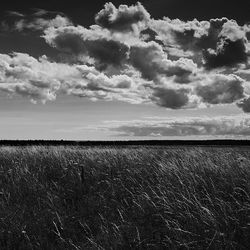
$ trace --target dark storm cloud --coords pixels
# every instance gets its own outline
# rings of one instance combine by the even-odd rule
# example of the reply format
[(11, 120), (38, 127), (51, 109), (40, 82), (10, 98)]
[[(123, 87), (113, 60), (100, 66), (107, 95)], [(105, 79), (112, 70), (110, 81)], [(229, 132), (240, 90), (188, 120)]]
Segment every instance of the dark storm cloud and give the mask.
[(176, 89), (178, 90), (163, 88), (164, 87), (160, 87), (155, 89), (152, 96), (152, 100), (158, 105), (164, 107), (174, 109), (179, 109), (187, 105), (189, 101), (188, 94), (188, 90), (184, 89)]
[(152, 41), (157, 43), (162, 46), (164, 46), (163, 42), (158, 38), (158, 36), (157, 32), (156, 32), (150, 28), (149, 27), (145, 29), (140, 32), (140, 39), (146, 42), (150, 42)]
[(149, 22), (150, 16), (150, 15), (140, 3), (137, 3), (136, 5), (128, 7), (127, 5), (120, 5), (118, 9), (111, 3), (107, 3), (107, 5), (106, 3), (103, 10), (102, 10), (96, 15), (95, 20), (97, 24), (105, 28), (116, 31), (120, 32), (133, 31), (136, 27), (133, 25), (146, 24), (148, 20)]
[(156, 43), (153, 42), (149, 43), (141, 44), (137, 46), (136, 45), (131, 48), (130, 55), (130, 60), (133, 66), (141, 72), (143, 78), (150, 80), (152, 80), (159, 74), (164, 74), (165, 70), (164, 63), (164, 59), (167, 59), (166, 57), (164, 58), (164, 53), (161, 47)]
[[(3, 32), (9, 29), (19, 34), (27, 32), (40, 37), (58, 57), (47, 56), (36, 58), (23, 53), (15, 53), (10, 55), (0, 54), (0, 89), (9, 93), (23, 95), (35, 100), (39, 98), (43, 101), (56, 99), (57, 93), (64, 93), (76, 96), (87, 97), (94, 100), (119, 100), (134, 103), (152, 103), (165, 108), (175, 109), (194, 108), (223, 104), (238, 103), (238, 107), (248, 113), (248, 101), (246, 101), (250, 91), (248, 86), (249, 78), (249, 61), (250, 49), (249, 36), (250, 30), (249, 25), (239, 25), (236, 21), (225, 18), (215, 18), (205, 21), (194, 20), (186, 21), (164, 17), (160, 19), (152, 18), (147, 10), (140, 4), (115, 6), (111, 3), (107, 3), (95, 16), (95, 24), (88, 27), (76, 25), (63, 13), (41, 9), (33, 10), (31, 14), (9, 13), (15, 20), (11, 23), (2, 23)], [(56, 73), (51, 72), (52, 68)]]
[(242, 85), (243, 80), (240, 78), (236, 76), (232, 75), (227, 76), (221, 75), (216, 75), (212, 77), (211, 77), (210, 81), (206, 84), (197, 86), (196, 91), (197, 95), (200, 96), (205, 103), (214, 104), (221, 104), (232, 103), (244, 97), (244, 89)]
[(206, 62), (206, 66), (209, 68), (213, 68), (229, 66), (234, 66), (235, 64), (242, 63), (247, 63), (248, 56), (247, 55), (246, 42), (243, 40), (232, 41), (228, 39), (222, 39), (218, 44), (216, 50), (207, 50), (205, 54), (204, 55)]
[(123, 61), (126, 60), (129, 47), (125, 44), (116, 40), (113, 40), (104, 33), (99, 32), (94, 30), (89, 30), (82, 27), (74, 27), (65, 27), (58, 29), (50, 29), (46, 32), (45, 37), (46, 41), (54, 47), (63, 52), (69, 53), (70, 57), (72, 53), (79, 56), (88, 56), (96, 60), (98, 67), (105, 67), (109, 64), (116, 66), (120, 66)]
[(196, 71), (196, 66), (192, 60), (182, 58), (176, 61), (172, 61), (167, 58), (167, 54), (165, 53), (160, 45), (154, 42), (149, 42), (147, 43), (142, 43), (137, 45), (131, 46), (130, 55), (130, 61), (133, 66), (141, 72), (143, 78), (150, 80), (155, 80), (159, 75), (172, 76), (176, 76), (176, 80), (179, 82), (184, 82), (184, 78)]
[(204, 58), (206, 67), (211, 68), (223, 67), (236, 65), (240, 63), (247, 63), (247, 46), (248, 42), (246, 32), (243, 27), (238, 25), (236, 21), (226, 19), (225, 17), (221, 19), (216, 19), (210, 20), (210, 27), (207, 38), (202, 39), (201, 45), (205, 46)]
[(124, 44), (117, 41), (102, 39), (103, 40), (90, 41), (92, 40), (86, 41), (85, 45), (89, 56), (94, 58), (98, 61), (100, 65), (106, 67), (106, 65), (110, 64), (117, 67), (117, 66), (121, 66), (122, 62), (126, 60), (129, 48)]
[(242, 99), (238, 104), (237, 102), (238, 107), (242, 108), (242, 110), (246, 113), (250, 113), (250, 97)]
[(52, 46), (63, 52), (65, 52), (72, 53), (77, 55), (82, 53), (86, 53), (85, 47), (83, 43), (83, 40), (80, 35), (74, 33), (69, 30), (69, 32), (66, 31), (61, 34), (58, 31), (58, 35), (56, 35), (51, 43)]

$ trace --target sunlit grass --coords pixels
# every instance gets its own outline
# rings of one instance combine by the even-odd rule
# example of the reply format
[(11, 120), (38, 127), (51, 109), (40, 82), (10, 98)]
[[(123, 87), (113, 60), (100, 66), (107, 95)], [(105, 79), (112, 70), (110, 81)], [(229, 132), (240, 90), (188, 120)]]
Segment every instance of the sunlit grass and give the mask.
[(250, 249), (250, 148), (166, 147), (74, 147), (33, 146), (31, 147), (0, 147), (0, 249)]

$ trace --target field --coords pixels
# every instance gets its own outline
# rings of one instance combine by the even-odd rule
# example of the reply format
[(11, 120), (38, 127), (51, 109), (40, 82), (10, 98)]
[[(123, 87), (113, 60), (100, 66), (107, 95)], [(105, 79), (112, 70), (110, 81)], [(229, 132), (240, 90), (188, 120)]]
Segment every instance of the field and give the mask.
[(26, 146), (20, 147), (0, 146), (0, 249), (100, 249), (250, 249), (250, 147), (210, 147), (172, 146), (167, 147), (153, 146), (104, 146), (100, 147), (60, 146)]

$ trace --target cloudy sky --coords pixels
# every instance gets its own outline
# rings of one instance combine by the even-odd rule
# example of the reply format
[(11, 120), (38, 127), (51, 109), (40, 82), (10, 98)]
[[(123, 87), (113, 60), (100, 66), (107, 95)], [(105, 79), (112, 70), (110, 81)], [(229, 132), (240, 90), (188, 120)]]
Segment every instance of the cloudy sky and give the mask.
[(0, 139), (60, 139), (83, 140), (182, 139), (249, 138), (250, 134), (250, 19), (247, 1), (204, 0), (168, 0), (120, 1), (106, 2), (101, 0), (81, 1), (24, 1), (15, 2), (11, 1), (0, 5)]

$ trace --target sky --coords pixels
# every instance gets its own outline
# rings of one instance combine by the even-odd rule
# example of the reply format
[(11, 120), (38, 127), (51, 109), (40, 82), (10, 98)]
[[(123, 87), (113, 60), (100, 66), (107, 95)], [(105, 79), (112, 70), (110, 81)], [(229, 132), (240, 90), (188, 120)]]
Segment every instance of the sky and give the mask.
[(214, 0), (167, 0), (117, 1), (107, 2), (102, 0), (80, 1), (24, 1), (15, 2), (10, 0), (0, 4), (0, 139), (92, 140), (205, 139), (250, 139), (250, 20), (247, 1), (243, 0), (234, 1)]

